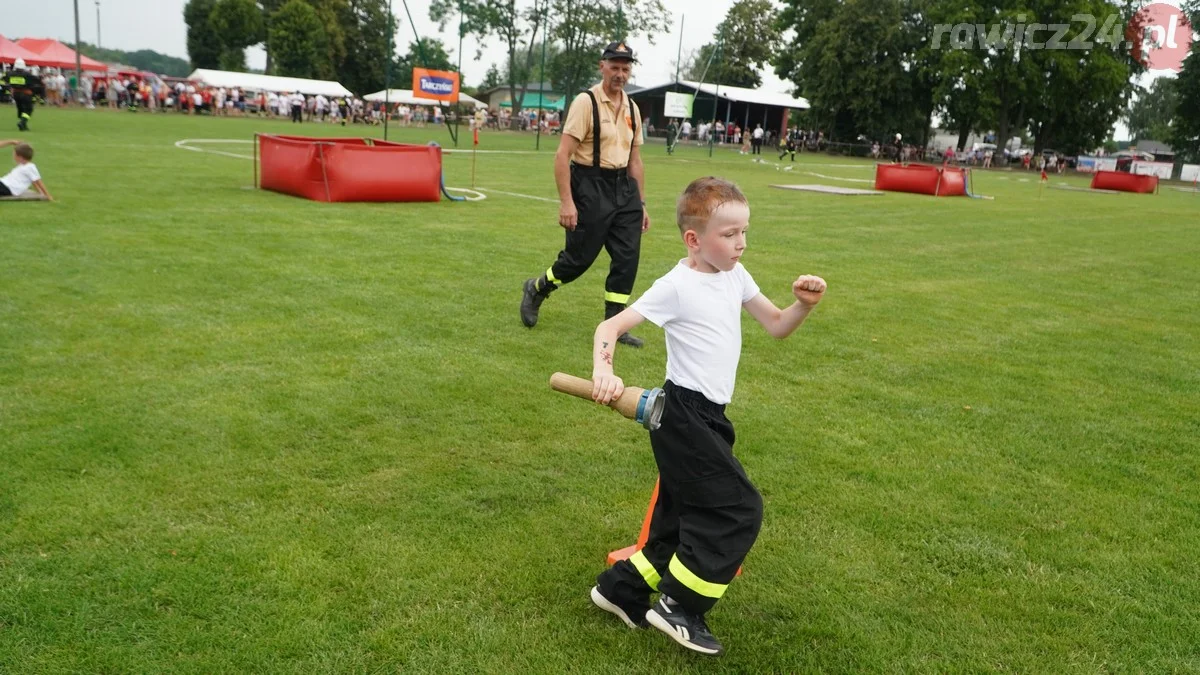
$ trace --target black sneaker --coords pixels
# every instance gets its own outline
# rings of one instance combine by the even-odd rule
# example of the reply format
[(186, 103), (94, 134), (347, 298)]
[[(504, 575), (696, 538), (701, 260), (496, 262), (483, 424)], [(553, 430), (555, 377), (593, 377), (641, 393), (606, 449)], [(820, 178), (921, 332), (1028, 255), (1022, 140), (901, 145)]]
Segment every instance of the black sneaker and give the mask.
[(648, 626), (644, 617), (636, 621), (632, 618), (631, 613), (635, 615), (643, 613), (634, 611), (628, 612), (616, 604), (610, 601), (603, 595), (598, 586), (594, 586), (591, 590), (590, 595), (592, 602), (598, 607), (618, 617), (631, 629), (641, 629)]
[(538, 320), (538, 316), (541, 304), (548, 295), (537, 292), (536, 279), (532, 278), (525, 281), (523, 288), (523, 296), (520, 307), (520, 312), (522, 323), (527, 327), (531, 328), (535, 326)]
[(635, 348), (641, 348), (645, 342), (640, 338), (634, 336), (627, 332), (628, 333), (623, 333), (617, 338), (617, 342)]
[(686, 612), (679, 604), (668, 605), (665, 597), (660, 599), (646, 615), (646, 619), (649, 624), (663, 632), (685, 648), (704, 654), (716, 656), (722, 654), (724, 650), (721, 644), (710, 631), (703, 616)]

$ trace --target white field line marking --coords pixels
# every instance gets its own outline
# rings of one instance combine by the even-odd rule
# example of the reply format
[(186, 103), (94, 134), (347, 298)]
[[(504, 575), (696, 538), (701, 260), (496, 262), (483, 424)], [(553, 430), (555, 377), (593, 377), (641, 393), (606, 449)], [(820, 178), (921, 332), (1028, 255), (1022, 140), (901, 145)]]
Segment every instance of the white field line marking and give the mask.
[(192, 151), (219, 155), (236, 158), (254, 160), (253, 156), (231, 153), (218, 150), (214, 150), (197, 147), (194, 147), (190, 144), (218, 144), (241, 143), (253, 143), (253, 140), (237, 139), (183, 139), (175, 143), (176, 148)]
[(552, 158), (556, 154), (552, 151), (530, 151), (508, 150), (475, 150), (465, 149), (443, 148), (442, 151), (447, 154), (468, 154), (475, 152), (482, 154), (503, 154), (526, 155), (544, 155)]
[(477, 189), (483, 192), (487, 192), (535, 200), (553, 203), (556, 203), (560, 200), (543, 197), (511, 192), (489, 188), (481, 188), (483, 187)]
[[(253, 158), (252, 156), (238, 155), (221, 151), (204, 149), (190, 146), (196, 144), (253, 144), (254, 140), (240, 139), (184, 139), (175, 143), (176, 147), (187, 150), (217, 154), (241, 158)], [(473, 151), (466, 149), (443, 148), (442, 149), (443, 154), (467, 154), (475, 151), (481, 154), (543, 155), (552, 157), (554, 153), (549, 151), (484, 150)]]
[(465, 199), (472, 202), (481, 201), (487, 198), (487, 195), (483, 194), (479, 191), (466, 188), (449, 187), (448, 186), (444, 189), (448, 192), (456, 192), (467, 193)]
[(838, 177), (830, 176), (810, 171), (804, 171), (805, 174), (826, 179), (860, 183), (873, 183), (874, 181), (870, 179), (859, 179)]

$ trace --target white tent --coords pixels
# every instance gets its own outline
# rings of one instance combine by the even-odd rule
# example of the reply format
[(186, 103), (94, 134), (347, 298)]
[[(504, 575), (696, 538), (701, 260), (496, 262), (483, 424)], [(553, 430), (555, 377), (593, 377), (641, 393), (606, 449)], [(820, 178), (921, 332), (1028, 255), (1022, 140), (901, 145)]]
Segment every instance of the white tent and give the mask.
[(754, 89), (709, 83), (702, 83), (689, 80), (680, 80), (679, 83), (711, 95), (718, 95), (722, 98), (737, 102), (783, 107), (800, 110), (806, 110), (810, 108), (809, 102), (805, 98), (796, 97), (790, 94), (766, 91), (762, 89)]
[(212, 87), (239, 88), (245, 90), (284, 93), (298, 92), (308, 95), (322, 95), (334, 97), (353, 96), (351, 92), (338, 82), (225, 71), (202, 69), (196, 69), (187, 79)]
[[(385, 93), (390, 102), (394, 104), (417, 105), (427, 105), (431, 106), (442, 104), (440, 101), (414, 96), (411, 90), (397, 89), (392, 89), (385, 91), (380, 91), (364, 96), (364, 100), (373, 102), (385, 100)], [(476, 108), (485, 108), (486, 104), (464, 93), (459, 93), (459, 101), (460, 105), (472, 105)]]

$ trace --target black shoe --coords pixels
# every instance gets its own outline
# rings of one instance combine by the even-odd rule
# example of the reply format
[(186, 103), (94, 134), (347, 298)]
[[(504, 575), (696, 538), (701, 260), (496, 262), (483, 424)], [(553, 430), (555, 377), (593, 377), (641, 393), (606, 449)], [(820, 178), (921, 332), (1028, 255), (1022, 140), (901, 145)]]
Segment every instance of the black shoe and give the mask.
[(685, 648), (704, 654), (716, 656), (722, 654), (724, 650), (722, 645), (708, 629), (703, 615), (687, 613), (680, 605), (674, 604), (669, 605), (664, 595), (646, 615), (647, 622), (670, 637)]
[[(628, 612), (620, 606), (608, 600), (600, 590), (598, 586), (594, 586), (591, 590), (590, 595), (592, 602), (598, 607), (618, 617), (631, 629), (643, 629), (649, 627), (644, 617), (647, 610), (643, 607), (636, 610), (630, 608)], [(633, 616), (639, 617), (636, 621)]]
[(541, 304), (554, 288), (547, 282), (543, 282), (543, 291), (538, 290), (538, 279), (530, 278), (523, 285), (523, 296), (520, 307), (521, 322), (527, 327), (531, 328), (536, 325)]
[(626, 332), (617, 337), (617, 342), (635, 348), (641, 348), (645, 344), (643, 340)]

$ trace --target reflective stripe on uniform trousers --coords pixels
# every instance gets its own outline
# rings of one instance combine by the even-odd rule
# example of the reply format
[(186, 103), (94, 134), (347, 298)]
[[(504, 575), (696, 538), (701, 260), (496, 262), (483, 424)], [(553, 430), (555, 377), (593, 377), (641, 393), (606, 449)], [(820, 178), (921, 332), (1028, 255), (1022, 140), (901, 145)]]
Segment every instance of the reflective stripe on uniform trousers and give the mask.
[(657, 591), (661, 577), (646, 557), (642, 550), (639, 550), (628, 559), (635, 567), (652, 590)]
[(673, 555), (668, 566), (669, 573), (686, 587), (700, 595), (711, 598), (720, 599), (728, 588), (728, 584), (719, 584), (705, 581), (686, 568), (679, 559), (677, 555)]

